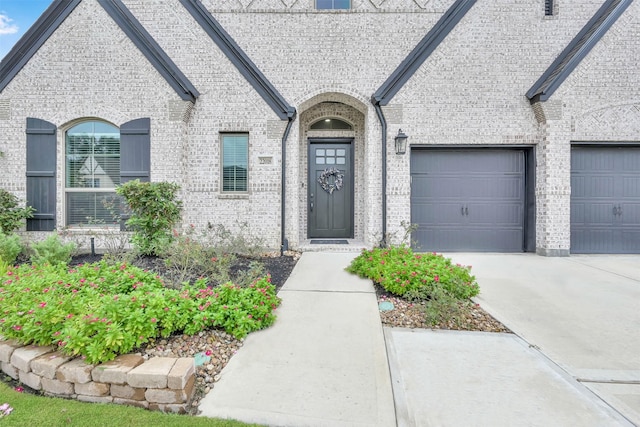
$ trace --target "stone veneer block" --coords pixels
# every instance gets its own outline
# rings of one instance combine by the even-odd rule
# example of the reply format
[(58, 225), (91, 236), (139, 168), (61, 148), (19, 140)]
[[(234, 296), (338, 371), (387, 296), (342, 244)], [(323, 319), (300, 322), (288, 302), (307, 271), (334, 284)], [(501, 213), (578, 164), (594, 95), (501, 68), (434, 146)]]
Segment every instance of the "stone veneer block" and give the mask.
[(6, 341), (0, 341), (0, 362), (4, 362), (9, 363), (12, 355), (15, 350), (24, 346), (24, 345), (15, 340), (10, 340)]
[(31, 361), (45, 354), (49, 353), (53, 351), (53, 347), (42, 347), (29, 345), (24, 347), (18, 348), (14, 350), (11, 356), (11, 364), (18, 369), (25, 372), (31, 372)]
[(145, 397), (147, 401), (151, 403), (168, 404), (180, 404), (186, 402), (186, 398), (185, 394), (182, 390), (164, 389), (148, 389), (145, 393)]
[(112, 403), (114, 399), (110, 396), (98, 397), (100, 396), (94, 396), (78, 395), (76, 400), (80, 401), (92, 403)]
[(149, 404), (149, 410), (155, 411), (159, 411), (167, 413), (186, 414), (186, 404)]
[(187, 383), (191, 377), (195, 375), (195, 359), (191, 358), (179, 358), (170, 372), (168, 376), (168, 388), (173, 389), (184, 389)]
[(58, 367), (72, 359), (72, 357), (59, 352), (53, 352), (55, 353), (46, 354), (36, 359), (31, 362), (31, 368), (32, 372), (44, 378), (51, 379), (55, 378)]
[(80, 395), (91, 396), (98, 396), (96, 397), (108, 396), (110, 392), (110, 386), (109, 384), (93, 382), (81, 384), (75, 384), (75, 390), (76, 394)]
[(19, 373), (17, 369), (12, 365), (8, 362), (0, 362), (0, 369), (7, 375), (15, 380), (19, 379)]
[(157, 357), (149, 360), (130, 371), (127, 375), (127, 383), (133, 387), (162, 389), (167, 387), (167, 378), (176, 361), (176, 358)]
[(115, 359), (97, 366), (93, 369), (91, 373), (93, 381), (121, 385), (127, 383), (127, 373), (144, 362), (144, 357), (132, 354), (117, 356)]
[(81, 358), (77, 358), (60, 366), (57, 371), (56, 378), (61, 381), (68, 382), (72, 382), (78, 384), (82, 384), (90, 382), (92, 380), (91, 376), (91, 372), (95, 365), (90, 365), (84, 362)]
[(113, 399), (113, 403), (125, 405), (138, 407), (146, 409), (149, 409), (149, 402), (142, 400), (132, 400), (114, 397)]
[(126, 400), (131, 400), (140, 401), (145, 400), (145, 393), (146, 389), (142, 388), (134, 388), (127, 385), (122, 385), (112, 384), (110, 394), (115, 398), (120, 398)]
[(42, 390), (53, 395), (60, 396), (70, 396), (74, 394), (74, 387), (73, 383), (70, 383), (44, 377), (43, 377), (41, 381), (42, 386)]
[(184, 389), (148, 389), (145, 393), (145, 399), (151, 403), (166, 404), (179, 404), (188, 403), (192, 396), (194, 390), (195, 380), (195, 376), (193, 376), (186, 385)]
[(22, 383), (35, 390), (41, 390), (42, 386), (41, 381), (41, 377), (30, 372), (25, 372), (19, 369), (19, 381)]

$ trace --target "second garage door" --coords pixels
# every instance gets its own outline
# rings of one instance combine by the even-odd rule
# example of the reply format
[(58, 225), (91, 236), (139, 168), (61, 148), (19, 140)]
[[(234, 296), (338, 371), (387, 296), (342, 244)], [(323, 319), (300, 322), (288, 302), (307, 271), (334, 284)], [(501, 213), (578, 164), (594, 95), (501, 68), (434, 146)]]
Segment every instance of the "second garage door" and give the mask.
[(418, 249), (429, 251), (474, 251), (497, 252), (520, 252), (524, 251), (525, 201), (525, 154), (524, 150), (497, 149), (421, 150), (413, 149), (411, 153), (411, 222), (419, 226), (412, 236)]
[(573, 146), (571, 156), (571, 253), (640, 253), (640, 147), (611, 147)]

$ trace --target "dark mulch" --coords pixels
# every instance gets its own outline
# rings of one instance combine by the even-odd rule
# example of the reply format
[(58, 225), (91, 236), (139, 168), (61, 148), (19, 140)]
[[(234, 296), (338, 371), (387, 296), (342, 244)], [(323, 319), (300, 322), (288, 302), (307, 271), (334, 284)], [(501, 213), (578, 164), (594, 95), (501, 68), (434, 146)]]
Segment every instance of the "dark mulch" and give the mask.
[[(276, 293), (282, 287), (293, 269), (297, 261), (295, 256), (267, 256), (252, 258), (238, 256), (234, 264), (231, 268), (231, 272), (232, 276), (240, 273), (248, 269), (253, 262), (257, 262), (263, 265), (265, 270), (271, 277), (271, 282), (276, 286)], [(131, 263), (145, 270), (153, 271), (161, 276), (165, 276), (170, 275), (170, 271), (166, 266), (163, 259), (155, 256), (139, 256)], [(76, 265), (97, 262), (102, 259), (102, 255), (81, 254), (73, 257), (69, 265)]]

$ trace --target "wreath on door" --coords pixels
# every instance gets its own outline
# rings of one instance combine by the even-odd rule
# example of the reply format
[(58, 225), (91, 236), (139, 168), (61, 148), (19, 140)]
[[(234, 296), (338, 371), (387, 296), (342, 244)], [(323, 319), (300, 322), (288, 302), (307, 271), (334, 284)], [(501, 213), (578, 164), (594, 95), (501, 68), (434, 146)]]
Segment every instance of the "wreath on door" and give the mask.
[[(323, 190), (331, 194), (335, 191), (340, 191), (343, 187), (343, 183), (344, 175), (339, 169), (331, 167), (324, 170), (320, 175), (317, 181), (320, 185)], [(334, 182), (331, 184), (329, 181), (330, 177), (334, 177)]]

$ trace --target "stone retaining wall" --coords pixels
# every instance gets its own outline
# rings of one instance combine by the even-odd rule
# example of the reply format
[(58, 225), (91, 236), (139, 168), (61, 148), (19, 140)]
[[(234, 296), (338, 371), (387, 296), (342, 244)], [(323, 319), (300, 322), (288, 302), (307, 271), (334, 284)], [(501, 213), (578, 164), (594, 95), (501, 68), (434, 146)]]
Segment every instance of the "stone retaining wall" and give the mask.
[(88, 402), (125, 404), (165, 412), (185, 413), (193, 395), (195, 380), (195, 360), (191, 358), (179, 358), (157, 357), (145, 361), (142, 356), (131, 354), (119, 356), (112, 361), (97, 365), (85, 363), (82, 358), (74, 358), (55, 351), (52, 347), (25, 346), (14, 341), (0, 341), (0, 368), (5, 374), (35, 390), (43, 391), (45, 395), (75, 399)]

